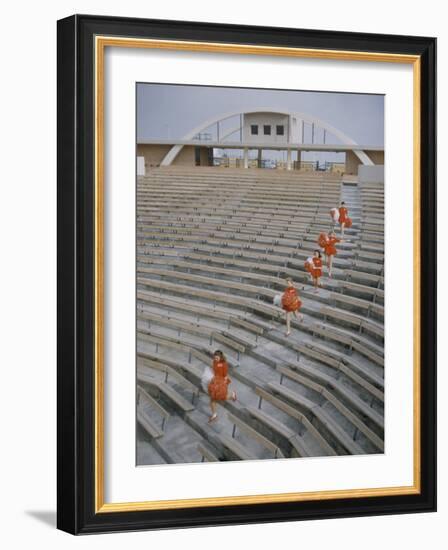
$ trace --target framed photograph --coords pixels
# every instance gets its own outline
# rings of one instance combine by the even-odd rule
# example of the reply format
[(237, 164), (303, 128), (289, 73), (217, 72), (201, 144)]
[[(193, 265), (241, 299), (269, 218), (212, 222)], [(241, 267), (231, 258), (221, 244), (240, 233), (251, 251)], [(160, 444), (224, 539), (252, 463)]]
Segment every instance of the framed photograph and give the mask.
[(436, 291), (435, 38), (74, 15), (58, 22), (58, 528), (74, 534), (435, 511), (436, 507)]

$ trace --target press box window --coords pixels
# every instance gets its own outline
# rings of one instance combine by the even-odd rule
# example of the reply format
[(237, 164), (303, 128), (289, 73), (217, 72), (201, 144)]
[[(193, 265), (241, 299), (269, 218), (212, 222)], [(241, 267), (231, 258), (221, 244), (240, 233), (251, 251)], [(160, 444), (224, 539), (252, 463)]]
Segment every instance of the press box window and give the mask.
[(264, 130), (264, 135), (271, 135), (271, 126), (269, 125), (265, 125), (263, 126)]
[(277, 125), (276, 128), (276, 135), (281, 136), (285, 135), (284, 134), (284, 125)]
[(251, 125), (251, 135), (258, 135), (258, 125)]

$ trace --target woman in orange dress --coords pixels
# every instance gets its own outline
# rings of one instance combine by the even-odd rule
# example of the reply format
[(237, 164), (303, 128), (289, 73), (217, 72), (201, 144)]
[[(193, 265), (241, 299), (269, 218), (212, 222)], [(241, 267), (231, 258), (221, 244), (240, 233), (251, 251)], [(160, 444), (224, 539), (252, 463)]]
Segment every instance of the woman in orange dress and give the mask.
[(321, 252), (316, 249), (313, 256), (312, 261), (313, 265), (311, 275), (312, 273), (314, 288), (315, 286), (315, 293), (317, 293), (319, 289), (317, 288), (321, 286), (320, 282), (320, 278), (322, 275), (322, 261)]
[(210, 398), (210, 406), (212, 414), (209, 418), (209, 423), (217, 419), (216, 404), (217, 401), (223, 401), (231, 399), (235, 402), (237, 397), (235, 391), (229, 392), (228, 387), (231, 381), (228, 375), (228, 364), (222, 351), (216, 350), (213, 355), (213, 362), (212, 366), (213, 372), (213, 377), (208, 386), (208, 391)]
[(327, 264), (329, 277), (332, 277), (332, 272), (333, 256), (337, 254), (337, 250), (335, 244), (341, 241), (337, 238), (334, 232), (330, 232), (328, 242), (325, 247), (325, 251), (327, 259)]
[[(298, 312), (302, 304), (301, 300), (299, 298), (297, 290), (292, 279), (288, 277), (286, 280), (287, 284), (287, 287), (284, 292), (282, 298), (282, 307), (285, 312), (286, 320), (286, 336), (289, 336), (290, 332), (290, 324), (291, 316), (294, 315), (297, 319), (298, 315)], [(300, 320), (303, 321), (303, 316), (304, 315), (300, 314)]]
[(344, 231), (348, 217), (348, 211), (346, 207), (345, 208), (345, 203), (343, 200), (339, 208), (339, 222), (341, 229), (341, 237), (345, 236), (344, 235)]
[(325, 262), (327, 262), (326, 249), (327, 244), (328, 246), (329, 239), (329, 235), (326, 233), (324, 232), (320, 234), (318, 238), (317, 243), (321, 249), (322, 248), (324, 250), (325, 258)]

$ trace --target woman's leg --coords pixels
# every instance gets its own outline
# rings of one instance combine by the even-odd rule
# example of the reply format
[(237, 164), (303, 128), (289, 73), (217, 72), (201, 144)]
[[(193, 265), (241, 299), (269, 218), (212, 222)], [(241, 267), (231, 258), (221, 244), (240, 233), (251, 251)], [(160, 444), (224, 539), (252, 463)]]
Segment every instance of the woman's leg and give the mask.
[(342, 222), (341, 225), (341, 237), (343, 238), (344, 236), (345, 222)]
[(290, 316), (291, 316), (290, 312), (286, 312), (286, 335), (289, 335), (290, 333)]
[(332, 267), (333, 257), (331, 254), (329, 257), (329, 263), (328, 267), (329, 271), (329, 277), (332, 277)]
[(216, 403), (211, 397), (210, 400), (210, 406), (212, 414), (209, 419), (209, 421), (210, 421), (214, 420), (217, 416), (216, 407)]

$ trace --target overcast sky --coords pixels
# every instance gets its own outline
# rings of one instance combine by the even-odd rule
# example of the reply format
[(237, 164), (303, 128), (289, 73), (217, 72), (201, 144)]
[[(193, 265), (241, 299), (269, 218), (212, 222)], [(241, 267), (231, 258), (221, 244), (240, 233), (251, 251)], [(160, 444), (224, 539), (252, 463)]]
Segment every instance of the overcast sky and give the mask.
[[(271, 106), (279, 110), (302, 112), (323, 120), (346, 134), (360, 145), (384, 146), (384, 96), (378, 95), (273, 90), (155, 84), (137, 84), (137, 139), (182, 139), (184, 135), (207, 119), (229, 111), (248, 111)], [(336, 139), (328, 139), (327, 143), (339, 143)]]

